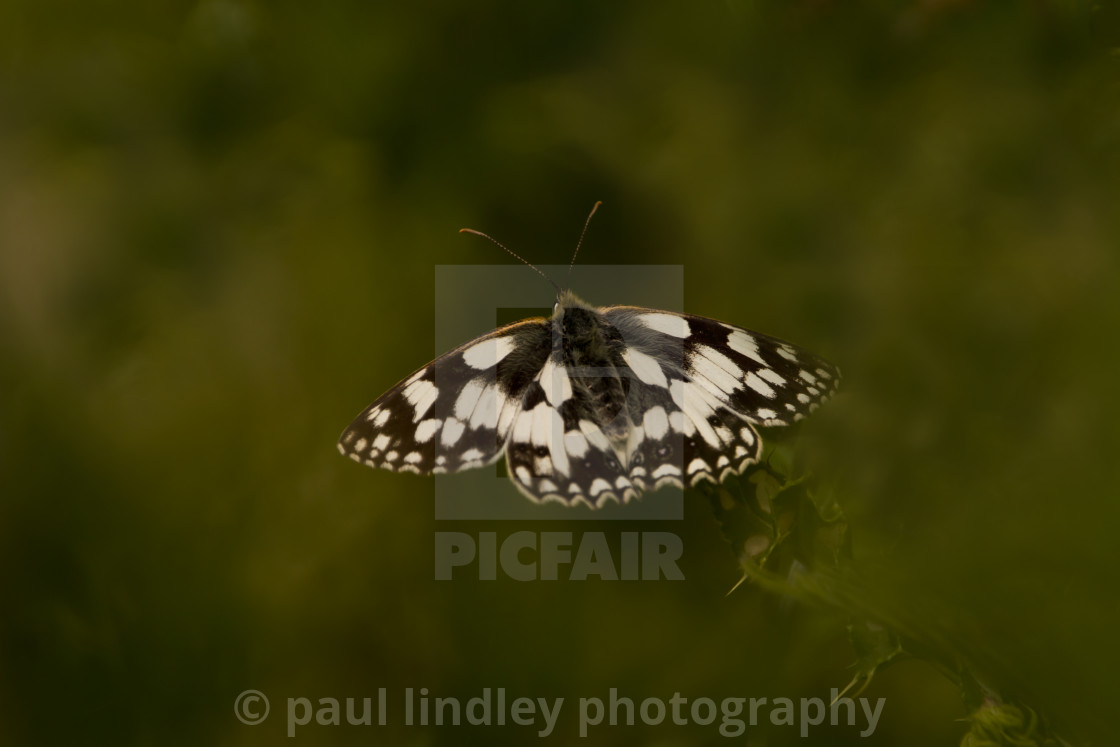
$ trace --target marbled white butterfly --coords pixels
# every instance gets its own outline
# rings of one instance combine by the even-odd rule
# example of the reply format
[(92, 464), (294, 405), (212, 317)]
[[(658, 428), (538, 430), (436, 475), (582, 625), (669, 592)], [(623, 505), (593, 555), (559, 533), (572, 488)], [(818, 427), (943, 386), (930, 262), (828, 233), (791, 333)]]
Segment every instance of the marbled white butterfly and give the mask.
[(505, 326), (465, 344), (422, 367), (374, 401), (343, 433), (337, 446), (342, 454), (369, 466), (421, 474), (451, 473), (492, 464), (505, 454), (510, 479), (529, 499), (599, 507), (608, 499), (624, 502), (666, 484), (692, 487), (704, 480), (718, 482), (758, 462), (761, 446), (757, 426), (789, 425), (813, 411), (838, 388), (839, 371), (826, 361), (778, 339), (704, 317), (630, 306), (591, 307), (567, 290), (559, 290), (551, 318), (529, 319)]

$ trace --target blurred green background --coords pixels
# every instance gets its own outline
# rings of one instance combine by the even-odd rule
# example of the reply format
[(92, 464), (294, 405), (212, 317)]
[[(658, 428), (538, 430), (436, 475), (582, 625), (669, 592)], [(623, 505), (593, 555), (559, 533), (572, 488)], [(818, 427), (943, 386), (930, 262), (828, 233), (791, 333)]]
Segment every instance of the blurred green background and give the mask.
[[(658, 525), (683, 536), (685, 583), (433, 583), (433, 531), (461, 527), (434, 522), (429, 482), (357, 467), (335, 452), (337, 434), (374, 397), (431, 357), (434, 265), (513, 262), (486, 242), (454, 234), (463, 225), (489, 232), (536, 263), (566, 263), (590, 204), (603, 199), (580, 262), (685, 265), (686, 309), (790, 339), (841, 364), (848, 393), (828, 411), (844, 470), (836, 476), (869, 606), (934, 628), (999, 686), (1039, 710), (1074, 744), (1113, 742), (1120, 652), (1117, 342), (1120, 338), (1120, 37), (1117, 10), (1091, 2), (876, 2), (380, 3), (358, 2), (13, 3), (0, 8), (0, 735), (2, 744), (269, 745), (283, 740), (286, 697), (363, 697), (415, 687), (465, 699), (497, 686), (530, 697), (635, 696), (825, 697), (852, 676), (844, 615), (794, 605), (749, 586), (724, 600), (739, 571), (706, 502), (689, 492), (683, 522)], [(813, 744), (955, 745), (967, 728), (956, 688), (917, 660), (886, 669), (863, 694), (888, 698), (876, 734), (817, 726)], [(298, 744), (519, 744), (536, 737), (530, 728), (412, 729), (305, 726)], [(728, 742), (713, 725), (593, 731), (590, 743), (686, 745)], [(231, 713), (235, 695), (251, 687), (268, 694), (274, 711), (264, 726), (242, 726)], [(748, 730), (750, 745), (802, 743), (795, 727)], [(578, 741), (571, 709), (550, 741)], [(545, 529), (616, 530), (584, 521)]]

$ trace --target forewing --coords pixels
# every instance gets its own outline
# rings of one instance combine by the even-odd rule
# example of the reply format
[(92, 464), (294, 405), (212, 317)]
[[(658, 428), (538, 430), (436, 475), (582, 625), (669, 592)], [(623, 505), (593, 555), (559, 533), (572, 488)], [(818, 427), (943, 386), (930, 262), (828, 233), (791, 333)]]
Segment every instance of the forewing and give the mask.
[(607, 307), (601, 312), (622, 334), (628, 346), (656, 360), (667, 376), (682, 378), (701, 387), (719, 403), (752, 423), (768, 426), (791, 424), (813, 411), (836, 391), (840, 377), (838, 369), (821, 358), (781, 340), (704, 317), (633, 307)]
[(368, 466), (423, 474), (453, 472), (492, 463), (501, 455), (521, 406), (526, 387), (537, 378), (550, 350), (550, 334), (546, 319), (532, 319), (512, 324), (478, 338), (434, 360), (394, 386), (365, 409), (343, 433), (337, 445), (341, 453)]
[(632, 307), (608, 307), (600, 311), (620, 332), (626, 345), (625, 357), (631, 376), (641, 382), (635, 389), (642, 394), (631, 404), (632, 417), (643, 427), (630, 456), (631, 470), (646, 471), (647, 489), (666, 483), (693, 486), (702, 480), (721, 481), (731, 473), (737, 474), (758, 460), (761, 443), (754, 425), (788, 425), (809, 413), (834, 392), (840, 377), (835, 366), (784, 341), (703, 317)]

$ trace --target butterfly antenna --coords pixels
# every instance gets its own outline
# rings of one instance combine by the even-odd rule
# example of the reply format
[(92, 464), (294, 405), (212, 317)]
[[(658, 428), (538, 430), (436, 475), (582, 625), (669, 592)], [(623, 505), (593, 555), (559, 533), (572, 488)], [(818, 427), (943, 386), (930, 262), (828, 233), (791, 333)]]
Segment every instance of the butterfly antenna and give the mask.
[(569, 282), (571, 273), (580, 248), (582, 244), (591, 220), (603, 202), (598, 200), (593, 206), (586, 220), (578, 241), (570, 263), (568, 272), (566, 276), (566, 286)]
[(463, 228), (458, 233), (470, 233), (484, 238), (490, 241), (535, 271), (548, 281), (557, 291), (559, 295), (561, 291), (560, 287), (549, 277), (533, 264), (529, 262), (489, 235), (473, 229)]

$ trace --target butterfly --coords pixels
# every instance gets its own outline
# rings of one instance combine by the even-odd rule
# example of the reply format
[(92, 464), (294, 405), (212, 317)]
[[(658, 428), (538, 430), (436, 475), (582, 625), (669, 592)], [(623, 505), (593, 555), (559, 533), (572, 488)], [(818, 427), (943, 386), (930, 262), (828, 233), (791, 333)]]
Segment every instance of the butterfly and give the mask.
[(399, 472), (443, 474), (486, 466), (505, 456), (510, 480), (529, 499), (599, 507), (609, 500), (625, 503), (662, 486), (693, 487), (704, 481), (718, 483), (758, 462), (762, 446), (758, 426), (786, 426), (806, 417), (837, 390), (840, 371), (827, 361), (781, 340), (702, 316), (631, 306), (593, 307), (559, 286), (551, 318), (533, 318), (510, 324), (470, 341), (415, 371), (368, 406), (339, 437), (338, 450), (358, 463)]

